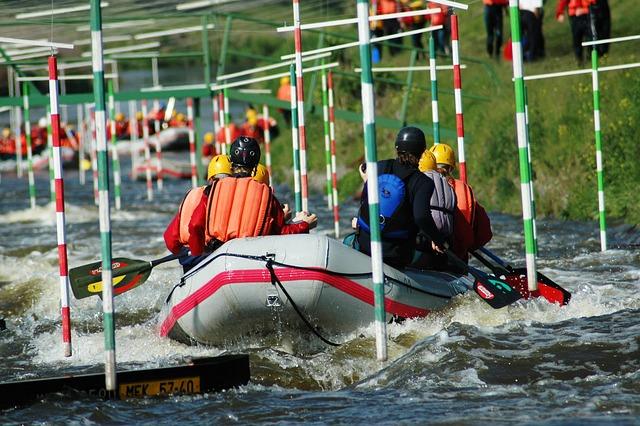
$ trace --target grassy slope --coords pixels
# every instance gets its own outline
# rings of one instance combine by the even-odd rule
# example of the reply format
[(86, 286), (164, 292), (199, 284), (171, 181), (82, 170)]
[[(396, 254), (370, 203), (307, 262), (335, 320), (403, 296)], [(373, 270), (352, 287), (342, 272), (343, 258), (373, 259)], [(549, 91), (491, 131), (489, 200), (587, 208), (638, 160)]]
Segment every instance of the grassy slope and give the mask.
[[(597, 217), (597, 188), (595, 176), (595, 153), (592, 116), (591, 77), (584, 75), (528, 83), (532, 150), (535, 173), (537, 214), (578, 219), (593, 219)], [(462, 62), (470, 65), (463, 73), (464, 94), (485, 96), (491, 100), (464, 99), (467, 162), (470, 181), (483, 203), (491, 210), (520, 214), (519, 174), (514, 125), (514, 107), (511, 62), (493, 62), (485, 56), (482, 3), (474, 2), (468, 12), (460, 12)], [(640, 210), (634, 190), (636, 182), (640, 182), (639, 148), (636, 142), (640, 113), (640, 70), (601, 73), (601, 114), (608, 215), (632, 223), (640, 223)], [(544, 61), (525, 65), (525, 74), (530, 75), (578, 68), (572, 54), (569, 25), (554, 22), (555, 2), (548, 2), (544, 25), (547, 57)], [(341, 179), (340, 189), (343, 197), (352, 195), (361, 185), (354, 167), (362, 157), (362, 127), (353, 123), (337, 122), (339, 172)], [(319, 191), (324, 186), (324, 148), (321, 117), (307, 115), (308, 146), (312, 185)], [(638, 34), (640, 13), (635, 0), (620, 0), (612, 3), (613, 36)], [(399, 117), (403, 87), (377, 82), (376, 87), (376, 106), (378, 115)], [(441, 126), (455, 130), (455, 121), (451, 75), (446, 72), (439, 78)], [(339, 108), (361, 111), (358, 81), (338, 76), (336, 80), (336, 103)], [(612, 46), (610, 54), (601, 61), (601, 66), (640, 61), (639, 42), (627, 42)], [(408, 121), (429, 123), (431, 119), (429, 91), (413, 90), (410, 101)], [(283, 179), (290, 177), (290, 131), (285, 128), (273, 147), (279, 176)], [(248, 33), (241, 43), (273, 55), (284, 53), (291, 47), (281, 39), (262, 37), (258, 40)], [(392, 155), (395, 131), (378, 128), (378, 156), (384, 158)], [(337, 55), (344, 70), (360, 65), (355, 49)], [(382, 65), (408, 65), (408, 52), (391, 58), (387, 54)], [(428, 72), (415, 76), (414, 84), (429, 87)], [(321, 101), (318, 81), (315, 92), (306, 94), (307, 100), (313, 98), (318, 109)], [(318, 42), (313, 35), (305, 35), (305, 48), (310, 48)], [(505, 35), (510, 34), (508, 18), (505, 18)], [(333, 44), (344, 41), (329, 37), (326, 41)], [(440, 58), (440, 63), (450, 63), (450, 58)], [(400, 74), (393, 77), (404, 80), (406, 75)], [(348, 6), (343, 14), (353, 13)], [(454, 146), (454, 140), (444, 140)]]

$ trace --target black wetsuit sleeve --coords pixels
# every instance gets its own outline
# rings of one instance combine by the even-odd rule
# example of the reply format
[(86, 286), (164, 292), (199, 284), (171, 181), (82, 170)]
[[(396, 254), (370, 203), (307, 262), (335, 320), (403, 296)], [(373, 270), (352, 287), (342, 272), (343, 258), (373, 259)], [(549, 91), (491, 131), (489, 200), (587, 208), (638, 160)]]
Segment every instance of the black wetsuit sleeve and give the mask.
[(441, 245), (447, 240), (438, 229), (433, 219), (430, 208), (430, 202), (435, 186), (432, 180), (423, 175), (424, 179), (418, 176), (418, 181), (412, 192), (413, 200), (412, 200), (414, 220), (419, 230), (425, 234), (433, 241)]

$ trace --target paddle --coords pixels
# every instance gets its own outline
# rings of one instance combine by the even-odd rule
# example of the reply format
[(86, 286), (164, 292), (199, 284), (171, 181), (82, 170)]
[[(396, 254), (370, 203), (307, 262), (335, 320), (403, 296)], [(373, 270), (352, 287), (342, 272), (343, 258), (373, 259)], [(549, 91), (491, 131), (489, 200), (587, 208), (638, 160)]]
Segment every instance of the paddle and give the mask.
[[(153, 268), (158, 265), (172, 260), (179, 259), (179, 255), (171, 254), (162, 258), (151, 261), (123, 258), (116, 258), (112, 260), (113, 281), (112, 279), (114, 295), (121, 294), (142, 284), (147, 280)], [(101, 276), (102, 266), (102, 261), (92, 263), (74, 268), (69, 271), (69, 277), (72, 291), (76, 299), (80, 299), (96, 295), (102, 295), (102, 280)]]
[[(538, 290), (531, 292), (528, 288), (526, 268), (514, 268), (489, 250), (483, 247), (472, 253), (479, 261), (489, 268), (497, 276), (504, 276), (504, 278), (511, 286), (519, 291), (525, 299), (542, 296), (551, 303), (558, 303), (562, 305), (567, 305), (571, 298), (571, 293), (540, 272), (537, 272)], [(495, 262), (493, 265), (484, 255)]]
[(465, 272), (467, 272), (475, 278), (473, 286), (475, 292), (487, 303), (495, 309), (499, 309), (513, 303), (523, 297), (520, 293), (512, 288), (509, 283), (497, 277), (493, 277), (479, 270), (468, 265), (460, 259), (450, 250), (446, 248), (446, 254), (450, 263), (455, 264)]

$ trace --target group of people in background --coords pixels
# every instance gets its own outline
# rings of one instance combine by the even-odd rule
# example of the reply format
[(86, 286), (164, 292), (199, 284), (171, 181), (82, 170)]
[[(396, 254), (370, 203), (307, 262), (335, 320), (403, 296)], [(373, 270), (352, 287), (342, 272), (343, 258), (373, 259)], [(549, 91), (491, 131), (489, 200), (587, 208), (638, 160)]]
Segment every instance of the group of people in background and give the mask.
[[(608, 0), (557, 0), (555, 13), (556, 19), (559, 23), (565, 22), (567, 13), (571, 31), (574, 55), (580, 65), (585, 58), (582, 42), (594, 39), (605, 39), (610, 37), (611, 29), (611, 18)], [(535, 61), (545, 57), (545, 42), (543, 30), (544, 7), (547, 0), (519, 0), (521, 31), (521, 36), (523, 47), (523, 57), (525, 61)], [(489, 56), (500, 59), (501, 55), (501, 49), (504, 41), (503, 32), (503, 16), (508, 7), (508, 0), (483, 0), (484, 6), (484, 21), (487, 34), (486, 49)], [(605, 55), (608, 51), (608, 44), (603, 44), (596, 47), (599, 55)], [(505, 56), (510, 58), (510, 45), (505, 50)]]

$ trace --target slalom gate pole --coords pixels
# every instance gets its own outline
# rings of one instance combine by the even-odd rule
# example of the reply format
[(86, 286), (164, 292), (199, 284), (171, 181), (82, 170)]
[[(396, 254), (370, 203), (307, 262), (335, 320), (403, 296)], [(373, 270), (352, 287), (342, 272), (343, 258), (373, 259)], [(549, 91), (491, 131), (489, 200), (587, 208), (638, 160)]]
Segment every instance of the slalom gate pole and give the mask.
[(220, 155), (222, 152), (220, 143), (217, 136), (220, 128), (219, 116), (219, 112), (218, 95), (214, 92), (211, 97), (212, 101), (213, 119), (214, 141), (215, 151), (215, 155)]
[(290, 68), (291, 106), (291, 118), (292, 140), (293, 149), (292, 150), (294, 170), (294, 185), (295, 205), (296, 213), (302, 211), (301, 180), (299, 148), (299, 142), (297, 102), (297, 88), (294, 65), (292, 64)]
[(527, 149), (529, 168), (529, 185), (532, 209), (533, 236), (534, 242), (534, 253), (537, 257), (538, 251), (537, 235), (536, 218), (536, 211), (535, 196), (533, 188), (533, 169), (531, 151), (531, 142), (529, 120), (528, 93), (526, 86), (525, 85), (524, 91), (525, 113), (525, 117), (527, 140)]
[(273, 186), (272, 168), (271, 159), (271, 146), (270, 123), (269, 108), (267, 104), (263, 104), (263, 129), (265, 145), (265, 165), (267, 170), (269, 174), (269, 185)]
[(326, 179), (327, 208), (331, 209), (333, 204), (332, 197), (331, 174), (331, 161), (330, 138), (330, 131), (329, 116), (327, 79), (326, 70), (322, 69), (321, 74), (322, 98), (323, 110), (323, 125), (325, 148)]
[[(154, 122), (156, 157), (157, 162), (156, 173), (156, 180), (158, 192), (163, 190), (163, 176), (162, 153), (162, 148), (160, 140), (161, 124), (156, 115), (154, 118)], [(155, 99), (153, 102), (153, 107), (156, 114), (160, 109), (160, 105), (159, 100)]]
[(339, 210), (338, 187), (337, 172), (336, 149), (335, 126), (334, 90), (332, 71), (329, 71), (327, 76), (328, 88), (328, 101), (329, 111), (330, 133), (331, 166), (332, 178), (332, 204), (334, 220), (334, 230), (336, 239), (340, 237), (339, 226)]
[(231, 142), (232, 144), (231, 135), (231, 127), (230, 129), (231, 119), (228, 92), (226, 88), (223, 91), (224, 116), (225, 136), (226, 152), (230, 154), (231, 150)]
[[(375, 107), (371, 58), (369, 24), (368, 20), (369, 12), (369, 0), (357, 0), (357, 8), (360, 60), (362, 69), (361, 78), (362, 103), (365, 152), (367, 167), (367, 192), (370, 218), (379, 218), (378, 182), (375, 121)], [(376, 352), (378, 361), (386, 361), (387, 354), (386, 316), (384, 298), (384, 279), (381, 234), (378, 220), (370, 220), (371, 242), (371, 258), (374, 295), (374, 301), (376, 337)]]
[(598, 54), (594, 45), (591, 52), (592, 72), (593, 108), (596, 155), (597, 184), (598, 188), (598, 201), (599, 219), (600, 233), (601, 251), (607, 251), (607, 233), (606, 220), (603, 164), (602, 139), (600, 123), (600, 98), (599, 81), (598, 58)]
[(55, 191), (55, 199), (56, 221), (58, 253), (62, 332), (63, 348), (65, 357), (72, 356), (69, 298), (69, 284), (65, 222), (65, 208), (63, 170), (60, 149), (60, 118), (58, 108), (58, 84), (57, 61), (55, 56), (50, 56), (48, 60), (50, 112), (52, 136)]
[(153, 201), (153, 186), (151, 172), (151, 161), (150, 148), (149, 131), (148, 108), (148, 104), (147, 100), (141, 100), (141, 106), (143, 117), (143, 125), (144, 155), (146, 167), (146, 177), (147, 197), (148, 201)]
[(194, 130), (194, 149), (196, 169), (196, 180), (199, 185), (204, 185), (206, 181), (207, 170), (203, 170), (202, 155), (202, 151), (203, 137), (199, 137), (202, 136), (200, 104), (200, 98), (195, 98), (193, 103), (194, 113), (194, 120), (193, 124)]
[(516, 104), (516, 125), (519, 154), (519, 160), (524, 231), (525, 241), (525, 257), (529, 292), (537, 290), (537, 282), (534, 228), (533, 217), (533, 206), (531, 198), (531, 185), (529, 165), (525, 110), (525, 93), (523, 75), (524, 74), (519, 15), (519, 0), (509, 0), (511, 35), (512, 40), (514, 89)]
[(47, 129), (47, 139), (48, 161), (49, 176), (50, 190), (50, 202), (55, 204), (55, 182), (53, 164), (53, 139), (51, 127), (51, 114), (50, 105), (47, 105), (45, 109)]
[(192, 188), (196, 188), (198, 185), (198, 179), (196, 161), (196, 153), (194, 123), (193, 98), (187, 98), (186, 102), (187, 104), (188, 133), (189, 141), (189, 155), (191, 170), (191, 174)]
[(79, 183), (84, 186), (86, 182), (86, 178), (85, 171), (83, 167), (84, 154), (85, 148), (84, 144), (86, 139), (86, 126), (84, 123), (84, 119), (83, 115), (84, 109), (82, 104), (78, 104), (76, 109), (77, 121), (78, 154), (79, 152), (78, 159)]
[(433, 33), (430, 33), (429, 40), (429, 59), (430, 71), (431, 89), (432, 111), (433, 133), (434, 145), (438, 145), (440, 141), (439, 113), (437, 80), (436, 59), (436, 55), (435, 42)]
[(128, 104), (130, 143), (131, 176), (135, 176), (134, 168), (135, 160), (137, 157), (135, 145), (139, 138), (138, 129), (138, 124), (136, 116), (136, 100), (130, 100)]
[[(18, 178), (22, 178), (23, 174), (22, 165), (23, 158), (22, 153), (21, 133), (22, 113), (22, 109), (20, 106), (16, 106), (14, 112), (14, 132), (16, 151), (16, 172)], [(19, 96), (20, 86), (19, 82), (15, 78), (15, 74), (12, 68), (9, 69), (14, 77), (12, 82), (15, 86), (14, 90), (15, 96)]]
[(23, 104), (25, 128), (25, 137), (27, 149), (27, 160), (28, 182), (28, 188), (30, 200), (30, 204), (32, 209), (36, 207), (36, 193), (33, 168), (32, 142), (31, 137), (30, 107), (29, 96), (29, 88), (28, 83), (23, 83)]
[(464, 141), (464, 122), (463, 115), (462, 92), (462, 84), (459, 53), (459, 43), (458, 16), (455, 14), (451, 14), (451, 47), (453, 64), (454, 88), (454, 93), (456, 116), (457, 137), (458, 151), (458, 159), (460, 171), (460, 180), (467, 184), (467, 176)]
[[(218, 95), (219, 115), (219, 123), (220, 129), (224, 129), (224, 143), (221, 143), (221, 153), (224, 155), (228, 155), (227, 138), (227, 133), (225, 117), (224, 104), (224, 96), (221, 90)], [(217, 144), (218, 142), (218, 133), (215, 137)]]
[(108, 95), (110, 123), (111, 141), (112, 164), (113, 168), (114, 187), (115, 205), (116, 210), (121, 210), (121, 178), (119, 157), (117, 147), (116, 123), (115, 118), (116, 112), (115, 108), (114, 91), (112, 80), (108, 80)]
[(300, 166), (300, 175), (302, 206), (302, 210), (308, 212), (308, 184), (307, 169), (306, 146), (306, 134), (304, 112), (304, 86), (302, 62), (302, 38), (300, 26), (301, 24), (300, 19), (299, 0), (292, 0), (293, 11), (294, 31), (295, 62), (296, 76), (296, 86), (297, 94), (296, 98), (297, 104), (299, 143), (300, 150), (299, 154)]
[(100, 0), (91, 0), (91, 16), (92, 56), (94, 80), (93, 85), (95, 104), (96, 130), (98, 158), (100, 202), (99, 209), (102, 256), (102, 268), (101, 275), (103, 284), (102, 289), (103, 319), (105, 343), (105, 387), (107, 392), (114, 393), (116, 389), (116, 379), (115, 322), (113, 305), (112, 268), (112, 252), (111, 237), (108, 162), (106, 138), (106, 128), (103, 57), (102, 46), (102, 26)]
[(90, 111), (88, 106), (88, 111), (90, 118), (91, 140), (91, 154), (92, 177), (93, 181), (94, 203), (96, 206), (99, 205), (99, 194), (98, 171), (97, 146), (96, 131), (95, 111)]

